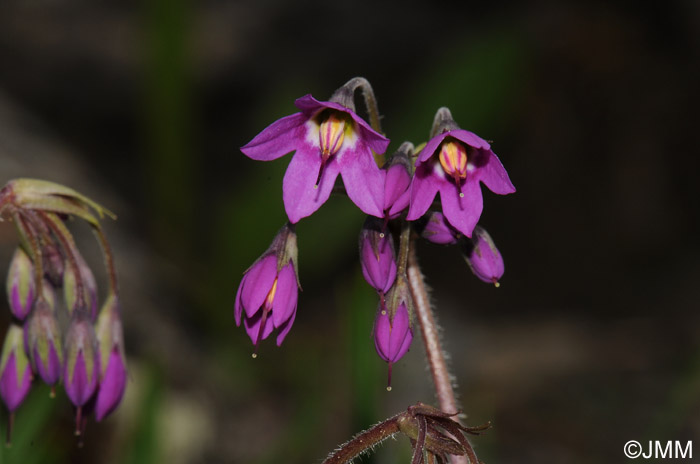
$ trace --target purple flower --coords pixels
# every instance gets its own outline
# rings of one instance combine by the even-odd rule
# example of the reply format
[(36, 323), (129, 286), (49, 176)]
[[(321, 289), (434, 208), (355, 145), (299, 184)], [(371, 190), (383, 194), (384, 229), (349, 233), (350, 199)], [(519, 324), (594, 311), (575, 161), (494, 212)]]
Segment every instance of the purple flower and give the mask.
[(256, 348), (260, 341), (268, 337), (274, 328), (278, 330), (276, 342), (279, 347), (293, 325), (296, 313), (298, 293), (298, 284), (296, 266), (297, 251), (296, 246), (296, 236), (288, 224), (279, 233), (266, 253), (247, 270), (239, 286), (235, 301), (235, 319), (238, 326), (243, 322), (245, 329)]
[(504, 263), (500, 253), (489, 234), (481, 226), (476, 226), (470, 243), (468, 243), (464, 254), (465, 258), (473, 273), (481, 280), (487, 283), (493, 283), (496, 287), (500, 286), (498, 282), (504, 273)]
[(2, 352), (2, 360), (0, 363), (0, 395), (10, 412), (15, 411), (23, 401), (30, 389), (32, 378), (31, 368), (23, 346), (23, 329), (18, 325), (11, 323), (7, 332)]
[(413, 145), (409, 142), (404, 142), (396, 153), (389, 161), (385, 169), (384, 200), (383, 212), (386, 219), (395, 219), (409, 205), (410, 197), (410, 186), (411, 182), (410, 169), (410, 162), (408, 158), (408, 154), (413, 152)]
[[(25, 340), (33, 371), (37, 373), (46, 384), (52, 386), (59, 382), (62, 372), (62, 356), (61, 335), (58, 321), (49, 303), (43, 298), (39, 298), (33, 311), (25, 326)], [(43, 285), (48, 286), (46, 280)]]
[(294, 223), (314, 213), (329, 197), (338, 175), (342, 177), (348, 197), (365, 213), (379, 217), (383, 216), (383, 198), (384, 178), (373, 157), (373, 151), (378, 154), (384, 153), (389, 143), (388, 139), (376, 132), (352, 110), (336, 102), (322, 102), (315, 99), (309, 94), (296, 100), (295, 105), (302, 111), (278, 120), (265, 129), (240, 150), (254, 160), (267, 161), (276, 159), (292, 151), (296, 151), (287, 169), (283, 182), (283, 199), (289, 220)]
[(411, 192), (411, 201), (407, 219), (413, 221), (421, 217), (430, 207), (439, 190), (443, 213), (452, 226), (470, 238), (482, 212), (483, 204), (480, 182), (484, 183), (493, 193), (502, 194), (514, 193), (515, 189), (501, 163), (490, 147), (489, 143), (471, 132), (456, 128), (456, 124), (450, 119), (451, 125), (430, 140), (418, 156)]
[(97, 387), (98, 376), (100, 371), (100, 359), (98, 355), (96, 337), (92, 324), (83, 317), (76, 317), (75, 313), (69, 327), (65, 342), (65, 369), (63, 379), (64, 388), (70, 400), (78, 409), (78, 420), (80, 416), (80, 408), (90, 400)]
[(7, 293), (9, 301), (9, 305), (13, 315), (22, 322), (31, 311), (36, 295), (34, 268), (32, 261), (22, 248), (17, 248), (10, 263), (7, 279)]
[(406, 304), (402, 302), (398, 306), (394, 312), (393, 317), (389, 311), (379, 311), (375, 323), (374, 331), (375, 347), (378, 355), (389, 364), (388, 377), (388, 389), (391, 389), (391, 383), (392, 365), (406, 354), (412, 341), (413, 336), (408, 309)]
[(427, 216), (427, 221), (421, 232), (422, 237), (433, 243), (447, 245), (456, 244), (461, 235), (462, 234), (451, 226), (442, 213), (438, 212), (430, 212)]
[(101, 421), (118, 407), (126, 388), (127, 374), (124, 349), (123, 335), (118, 298), (112, 292), (105, 302), (101, 310), (96, 326), (96, 334), (98, 341), (101, 359), (100, 363), (101, 369), (99, 387), (96, 399), (95, 410), (96, 421)]
[(379, 292), (382, 298), (382, 308), (384, 305), (384, 294), (389, 291), (395, 280), (397, 269), (394, 246), (391, 233), (387, 230), (386, 232), (382, 231), (382, 224), (380, 220), (370, 217), (368, 217), (361, 231), (359, 240), (360, 258), (363, 275), (366, 281)]

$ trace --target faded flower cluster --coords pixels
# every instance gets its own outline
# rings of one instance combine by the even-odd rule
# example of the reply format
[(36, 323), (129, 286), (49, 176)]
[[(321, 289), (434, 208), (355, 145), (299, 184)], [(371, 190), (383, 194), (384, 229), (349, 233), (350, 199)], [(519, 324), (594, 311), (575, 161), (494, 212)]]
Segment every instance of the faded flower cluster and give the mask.
[[(112, 412), (119, 404), (125, 391), (127, 374), (116, 275), (110, 248), (97, 218), (112, 213), (76, 191), (55, 183), (31, 179), (17, 179), (7, 183), (0, 191), (0, 218), (12, 221), (18, 232), (19, 244), (10, 262), (6, 285), (10, 314), (10, 321), (0, 360), (0, 396), (10, 413), (10, 431), (15, 413), (35, 383), (42, 382), (50, 386), (53, 398), (57, 385), (62, 385), (76, 412), (76, 434), (81, 436), (91, 412), (99, 422)], [(98, 291), (94, 274), (82, 256), (65, 222), (71, 216), (83, 219), (91, 225), (103, 249), (109, 282), (109, 289), (102, 305), (98, 308)]]
[[(320, 101), (307, 94), (295, 101), (298, 112), (274, 122), (241, 148), (242, 153), (255, 160), (269, 161), (294, 152), (283, 179), (283, 200), (289, 223), (282, 228), (270, 247), (244, 274), (235, 301), (235, 319), (239, 326), (242, 322), (255, 347), (276, 329), (278, 346), (288, 334), (296, 314), (299, 286), (296, 239), (294, 225), (320, 208), (334, 191), (343, 191), (359, 209), (368, 215), (359, 235), (359, 253), (364, 278), (377, 292), (379, 301), (373, 330), (376, 352), (389, 366), (389, 383), (392, 365), (408, 351), (413, 337), (414, 316), (413, 299), (407, 280), (406, 265), (409, 242), (417, 236), (441, 244), (459, 244), (472, 271), (481, 280), (497, 284), (503, 273), (503, 261), (489, 234), (477, 224), (483, 209), (481, 183), (498, 195), (516, 191), (506, 171), (487, 141), (457, 125), (447, 108), (438, 109), (429, 140), (417, 151), (412, 143), (406, 141), (390, 156), (383, 156), (391, 143), (379, 130), (378, 110), (370, 104), (375, 101), (370, 84), (364, 78), (354, 78), (337, 90), (328, 101)], [(368, 124), (355, 112), (354, 95), (359, 88), (365, 95), (372, 124)]]

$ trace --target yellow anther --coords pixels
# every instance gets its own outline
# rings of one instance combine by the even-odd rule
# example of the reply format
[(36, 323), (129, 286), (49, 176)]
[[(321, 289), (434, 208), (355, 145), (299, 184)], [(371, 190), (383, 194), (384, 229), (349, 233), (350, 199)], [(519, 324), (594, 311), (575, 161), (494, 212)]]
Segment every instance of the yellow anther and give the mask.
[(273, 302), (276, 292), (278, 279), (276, 277), (275, 279), (272, 286), (272, 287), (267, 296), (265, 300), (264, 305), (268, 307), (268, 308), (272, 308)]
[(345, 120), (334, 113), (332, 113), (320, 124), (319, 135), (319, 143), (322, 157), (324, 161), (339, 151), (343, 143), (345, 135)]
[(467, 172), (467, 155), (466, 148), (462, 143), (452, 140), (443, 143), (440, 150), (439, 159), (441, 165), (447, 175), (454, 178), (456, 183), (460, 179), (465, 179)]

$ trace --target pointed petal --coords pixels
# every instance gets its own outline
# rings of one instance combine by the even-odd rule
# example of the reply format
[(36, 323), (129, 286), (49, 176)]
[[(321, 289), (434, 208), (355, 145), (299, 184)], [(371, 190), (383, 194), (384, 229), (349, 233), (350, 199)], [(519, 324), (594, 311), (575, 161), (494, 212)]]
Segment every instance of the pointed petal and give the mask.
[[(5, 364), (4, 369), (0, 378), (0, 395), (5, 403), (9, 411), (14, 411), (23, 401), (29, 391), (31, 384), (31, 367), (27, 362), (22, 372), (18, 372), (18, 364), (16, 361), (16, 352), (13, 351), (9, 356)], [(18, 380), (18, 374), (22, 377)]]
[(272, 287), (277, 274), (277, 258), (273, 255), (269, 255), (256, 262), (244, 276), (245, 281), (242, 285), (241, 302), (248, 318), (252, 317), (259, 310)]
[(119, 351), (116, 345), (111, 352), (106, 370), (100, 384), (96, 400), (95, 413), (96, 420), (100, 421), (112, 412), (119, 404), (123, 396), (126, 386), (127, 372)]
[(277, 346), (281, 346), (282, 343), (291, 329), (293, 325), (296, 315), (296, 305), (295, 303), (291, 316), (278, 328), (278, 332), (277, 336), (276, 341)]
[(390, 344), (391, 332), (391, 326), (388, 314), (383, 314), (379, 313), (376, 322), (374, 330), (375, 347), (378, 354), (385, 362), (391, 362)]
[(498, 158), (491, 150), (480, 150), (474, 162), (477, 172), (476, 176), (494, 193), (503, 195), (515, 192), (515, 188), (510, 180), (507, 172)]
[(368, 148), (362, 141), (358, 140), (354, 147), (349, 147), (339, 154), (338, 159), (340, 170), (348, 197), (365, 213), (377, 217), (383, 217), (384, 176)]
[(262, 319), (263, 312), (260, 311), (252, 317), (246, 317), (244, 320), (244, 327), (253, 344), (255, 344), (262, 340), (266, 339), (274, 329), (272, 318), (268, 317), (266, 320), (264, 329), (260, 340), (257, 339), (260, 330), (260, 326)]
[(445, 132), (437, 135), (427, 142), (425, 146), (419, 154), (416, 162), (416, 166), (419, 166), (431, 158), (441, 143), (449, 133)]
[(329, 197), (339, 172), (339, 167), (335, 157), (331, 157), (324, 167), (318, 188), (314, 189), (321, 165), (321, 159), (318, 150), (308, 145), (299, 148), (293, 157), (288, 167), (283, 180), (283, 198), (287, 215), (292, 223), (296, 223), (301, 219), (314, 213)]
[(405, 334), (403, 342), (395, 356), (395, 361), (397, 361), (405, 355), (409, 349), (412, 342), (413, 336), (413, 331), (409, 328)]
[(405, 304), (400, 304), (395, 313), (392, 323), (391, 335), (389, 344), (390, 360), (393, 362), (397, 361), (405, 352), (401, 354), (401, 349), (404, 345), (405, 338), (409, 328), (409, 322), (408, 313)]
[(472, 232), (480, 217), (483, 207), (483, 200), (479, 181), (468, 176), (462, 189), (464, 197), (460, 199), (458, 189), (453, 183), (445, 182), (440, 185), (440, 194), (444, 216), (452, 226), (468, 237), (471, 237)]
[(286, 321), (290, 318), (296, 307), (297, 303), (298, 291), (295, 273), (292, 263), (289, 263), (280, 270), (278, 277), (277, 286), (273, 302), (273, 306), (272, 315), (274, 326), (278, 328)]
[(441, 180), (434, 175), (430, 166), (426, 165), (421, 165), (416, 170), (411, 187), (411, 198), (407, 220), (412, 221), (418, 219), (429, 209), (438, 191)]
[(289, 116), (284, 117), (274, 122), (260, 133), (247, 144), (240, 149), (247, 156), (255, 160), (268, 161), (276, 159), (296, 149), (299, 143), (305, 139), (305, 130), (304, 125), (309, 117), (302, 113), (296, 113)]

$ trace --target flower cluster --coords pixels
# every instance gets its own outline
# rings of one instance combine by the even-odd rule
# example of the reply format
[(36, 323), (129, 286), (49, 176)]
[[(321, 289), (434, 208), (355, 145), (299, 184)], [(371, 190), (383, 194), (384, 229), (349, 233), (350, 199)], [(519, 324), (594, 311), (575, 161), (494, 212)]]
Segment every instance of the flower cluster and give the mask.
[[(17, 179), (7, 183), (0, 191), (0, 218), (13, 220), (19, 235), (19, 244), (10, 263), (7, 279), (7, 293), (11, 317), (0, 360), (0, 395), (10, 413), (10, 426), (15, 413), (36, 381), (40, 380), (51, 387), (51, 397), (55, 396), (55, 387), (62, 383), (68, 397), (76, 409), (76, 434), (80, 435), (85, 428), (89, 414), (93, 412), (97, 421), (101, 421), (119, 405), (126, 387), (126, 363), (116, 277), (111, 252), (98, 219), (105, 216), (115, 217), (112, 213), (76, 191), (55, 183), (31, 179)], [(95, 277), (80, 252), (64, 221), (70, 215), (89, 222), (96, 234), (103, 249), (110, 284), (105, 302), (98, 311), (98, 295)], [(56, 298), (56, 290), (62, 290), (63, 303)]]
[[(430, 138), (417, 153), (412, 143), (405, 141), (391, 157), (384, 157), (390, 141), (380, 132), (378, 114), (372, 88), (364, 78), (354, 78), (338, 89), (328, 101), (320, 101), (307, 94), (294, 102), (299, 112), (275, 121), (240, 149), (253, 160), (269, 161), (294, 151), (283, 181), (283, 202), (290, 223), (284, 227), (268, 250), (244, 274), (236, 297), (235, 316), (238, 326), (242, 321), (255, 347), (276, 328), (278, 346), (286, 336), (294, 320), (298, 295), (297, 251), (293, 225), (317, 211), (334, 191), (345, 192), (352, 202), (368, 216), (360, 231), (359, 250), (363, 277), (377, 292), (379, 301), (373, 331), (376, 350), (381, 359), (388, 362), (390, 383), (392, 365), (408, 351), (413, 337), (414, 311), (413, 298), (407, 275), (408, 250), (417, 235), (438, 244), (460, 244), (470, 268), (479, 279), (497, 284), (503, 273), (503, 261), (490, 236), (477, 224), (483, 209), (481, 183), (496, 194), (507, 194), (515, 191), (506, 171), (487, 141), (457, 125), (448, 108), (439, 108)], [(355, 112), (354, 95), (358, 88), (363, 91), (372, 123), (368, 124)], [(339, 176), (343, 187), (336, 186)], [(434, 201), (439, 191), (439, 202)]]

